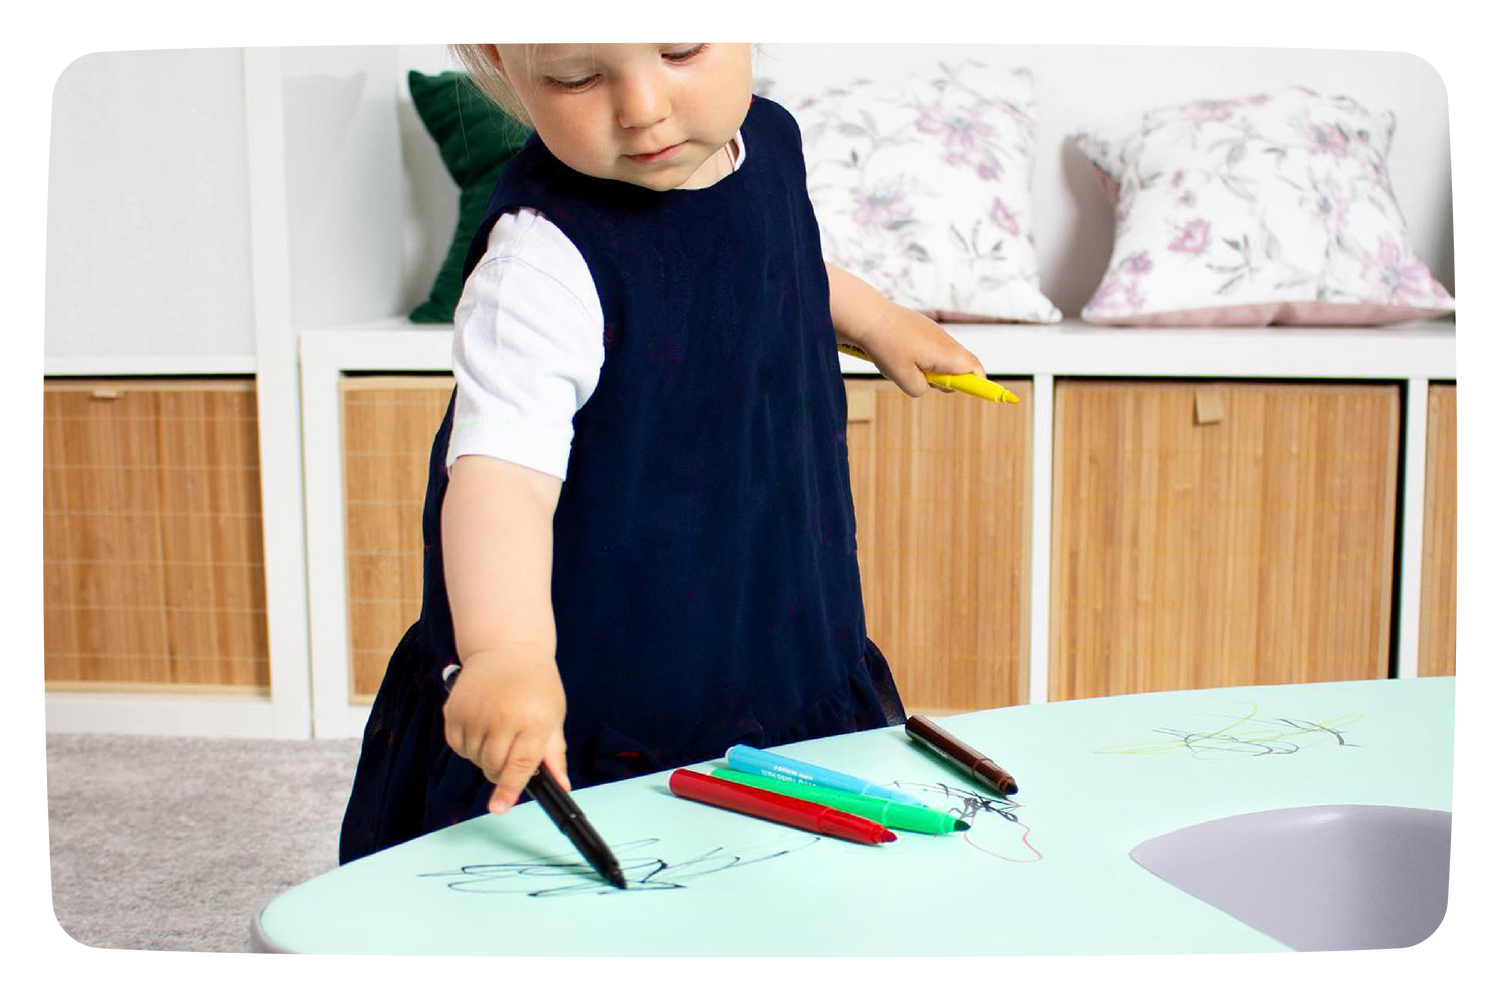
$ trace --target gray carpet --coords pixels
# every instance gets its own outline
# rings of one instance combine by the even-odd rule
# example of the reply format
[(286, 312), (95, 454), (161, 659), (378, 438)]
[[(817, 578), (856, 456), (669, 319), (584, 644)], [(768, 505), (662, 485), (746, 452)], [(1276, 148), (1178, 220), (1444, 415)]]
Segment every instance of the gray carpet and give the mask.
[(357, 739), (298, 741), (48, 734), (47, 767), (53, 905), (60, 926), (77, 941), (94, 947), (155, 950), (249, 952), (248, 926), (254, 913), (279, 892), (337, 866), (338, 833), (360, 747)]

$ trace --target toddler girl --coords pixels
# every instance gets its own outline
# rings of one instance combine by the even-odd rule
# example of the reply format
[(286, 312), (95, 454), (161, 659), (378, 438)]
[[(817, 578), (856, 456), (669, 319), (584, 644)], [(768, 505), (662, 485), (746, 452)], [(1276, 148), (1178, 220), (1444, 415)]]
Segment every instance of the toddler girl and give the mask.
[[(424, 515), (424, 593), (421, 614), (394, 651), (370, 715), (339, 847), (342, 863), (446, 825), (513, 806), (539, 765), (572, 788), (709, 760), (736, 742), (767, 747), (905, 721), (887, 662), (865, 634), (845, 440), (845, 400), (835, 343), (861, 346), (885, 375), (914, 397), (928, 390), (923, 372), (980, 371), (977, 360), (929, 319), (890, 303), (869, 286), (822, 260), (795, 119), (776, 103), (751, 95), (750, 46), (718, 43), (455, 46), (477, 83), (536, 132), (502, 173), (468, 257), (454, 340), (455, 393), (433, 443)], [(463, 664), (449, 695), (442, 674)]]

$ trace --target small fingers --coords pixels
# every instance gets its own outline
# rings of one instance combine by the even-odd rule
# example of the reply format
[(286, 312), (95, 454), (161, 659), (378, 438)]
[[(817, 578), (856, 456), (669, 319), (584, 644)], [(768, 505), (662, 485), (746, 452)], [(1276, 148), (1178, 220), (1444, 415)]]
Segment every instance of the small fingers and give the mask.
[(914, 365), (901, 371), (894, 372), (889, 376), (903, 392), (912, 397), (918, 397), (927, 392), (930, 386), (926, 379), (926, 373)]
[[(523, 735), (517, 738), (510, 746), (498, 774), (495, 791), (490, 800), (491, 811), (503, 813), (514, 805), (527, 784), (535, 774), (542, 761), (542, 742), (535, 737)], [(501, 808), (495, 809), (498, 800)]]
[(567, 772), (566, 751), (565, 742), (559, 730), (549, 739), (546, 752), (543, 757), (544, 764), (565, 790), (572, 791)]
[(490, 733), (485, 739), (475, 755), (468, 758), (480, 768), (487, 780), (496, 785), (491, 795), (488, 805), (490, 812), (503, 813), (514, 800), (507, 802), (500, 785), (510, 748), (514, 740), (513, 734)]

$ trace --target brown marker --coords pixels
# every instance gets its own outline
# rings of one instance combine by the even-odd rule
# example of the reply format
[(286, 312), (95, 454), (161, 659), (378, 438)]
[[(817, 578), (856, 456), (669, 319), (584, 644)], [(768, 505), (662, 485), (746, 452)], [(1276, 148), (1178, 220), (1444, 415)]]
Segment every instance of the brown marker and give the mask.
[(904, 728), (908, 736), (968, 774), (975, 780), (1007, 796), (1015, 794), (1019, 788), (1012, 776), (992, 760), (956, 738), (921, 715), (913, 715), (908, 718)]

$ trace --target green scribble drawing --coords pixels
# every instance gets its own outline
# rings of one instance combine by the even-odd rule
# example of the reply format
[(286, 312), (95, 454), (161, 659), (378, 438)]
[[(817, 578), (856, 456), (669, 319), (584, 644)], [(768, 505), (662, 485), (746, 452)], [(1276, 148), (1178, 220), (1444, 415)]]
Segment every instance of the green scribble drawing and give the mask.
[(1346, 740), (1345, 729), (1363, 718), (1362, 713), (1348, 713), (1337, 717), (1317, 720), (1305, 720), (1286, 718), (1258, 718), (1259, 707), (1252, 701), (1248, 711), (1218, 729), (1207, 732), (1165, 728), (1152, 730), (1162, 735), (1161, 739), (1115, 744), (1095, 749), (1095, 754), (1150, 755), (1187, 753), (1198, 759), (1229, 759), (1246, 755), (1263, 756), (1294, 753), (1310, 746), (1331, 744), (1341, 747), (1359, 746)]

